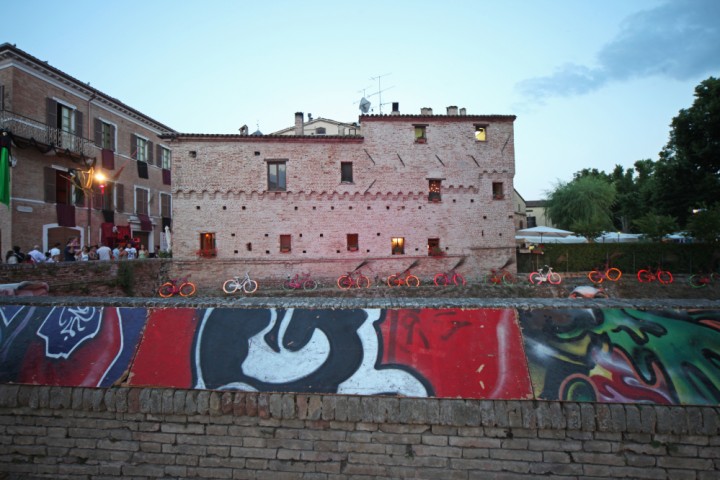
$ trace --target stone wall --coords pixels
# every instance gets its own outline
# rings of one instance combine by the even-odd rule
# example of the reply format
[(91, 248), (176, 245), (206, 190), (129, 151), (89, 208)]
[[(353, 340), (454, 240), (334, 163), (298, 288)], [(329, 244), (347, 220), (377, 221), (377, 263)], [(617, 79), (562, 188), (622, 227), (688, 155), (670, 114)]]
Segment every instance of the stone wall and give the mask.
[(563, 402), (452, 400), (289, 394), (274, 394), (166, 389), (35, 387), (1, 385), (0, 392), (0, 471), (8, 478), (196, 478), (339, 479), (382, 478), (523, 479), (547, 476), (557, 479), (716, 479), (720, 473), (720, 410), (715, 407), (681, 407)]

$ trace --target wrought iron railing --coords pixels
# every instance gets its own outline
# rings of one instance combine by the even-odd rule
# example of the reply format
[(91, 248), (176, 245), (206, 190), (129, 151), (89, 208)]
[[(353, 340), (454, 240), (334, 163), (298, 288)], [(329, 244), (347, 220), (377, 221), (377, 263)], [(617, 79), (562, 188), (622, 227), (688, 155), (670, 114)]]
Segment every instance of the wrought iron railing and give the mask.
[(0, 128), (10, 131), (14, 137), (18, 137), (30, 141), (34, 141), (42, 145), (53, 148), (59, 151), (68, 151), (73, 154), (82, 155), (88, 157), (95, 156), (96, 152), (94, 142), (90, 140), (65, 131), (61, 129), (6, 110), (0, 110)]

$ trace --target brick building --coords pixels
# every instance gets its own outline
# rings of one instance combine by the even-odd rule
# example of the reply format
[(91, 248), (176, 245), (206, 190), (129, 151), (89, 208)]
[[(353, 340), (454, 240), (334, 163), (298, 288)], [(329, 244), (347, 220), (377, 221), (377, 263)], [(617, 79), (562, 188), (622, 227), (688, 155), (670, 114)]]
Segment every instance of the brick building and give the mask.
[[(302, 113), (296, 113), (296, 135), (242, 135), (176, 133), (160, 136), (173, 149), (173, 219), (180, 227), (173, 234), (173, 257), (182, 261), (198, 258), (214, 263), (215, 275), (227, 264), (262, 264), (263, 275), (280, 276), (293, 269), (330, 277), (362, 263), (375, 266), (376, 273), (388, 275), (413, 264), (425, 274), (447, 269), (462, 262), (460, 270), (472, 278), (503, 264), (515, 253), (513, 185), (514, 169), (514, 115), (467, 115), (464, 108), (448, 107), (446, 115), (434, 115), (431, 109), (422, 109), (421, 114), (401, 114), (396, 103), (391, 115), (360, 115), (361, 135), (305, 135)], [(428, 261), (429, 256), (444, 262)]]
[[(82, 244), (116, 243), (129, 237), (139, 240), (152, 251), (160, 244), (164, 225), (171, 228), (171, 150), (158, 136), (173, 130), (136, 110), (9, 44), (0, 44), (0, 129), (12, 138), (12, 155), (17, 165), (10, 169), (10, 206), (0, 205), (0, 253), (17, 244), (26, 250), (38, 243), (46, 251), (58, 241), (64, 246), (70, 236), (78, 236)], [(96, 173), (104, 173), (106, 180), (96, 180)]]

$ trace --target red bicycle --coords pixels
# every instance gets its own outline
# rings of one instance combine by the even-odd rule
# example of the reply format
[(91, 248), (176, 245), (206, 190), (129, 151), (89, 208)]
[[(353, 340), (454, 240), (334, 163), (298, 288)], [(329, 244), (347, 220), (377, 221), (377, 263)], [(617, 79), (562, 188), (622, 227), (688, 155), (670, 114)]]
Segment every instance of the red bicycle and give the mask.
[(341, 275), (337, 280), (337, 284), (339, 288), (344, 289), (349, 289), (353, 287), (362, 288), (370, 288), (371, 282), (369, 278), (361, 273), (356, 271), (352, 272), (347, 272), (347, 274)]
[(456, 286), (466, 286), (466, 281), (464, 276), (455, 271), (464, 263), (465, 259), (463, 258), (447, 273), (438, 273), (434, 276), (433, 281), (436, 286), (446, 286), (451, 284), (451, 282)]
[(318, 285), (316, 281), (311, 278), (309, 273), (305, 273), (301, 274), (297, 274), (293, 277), (288, 276), (282, 285), (283, 289), (287, 291), (300, 289), (312, 291), (317, 289)]
[(408, 272), (419, 263), (416, 261), (403, 271), (403, 272), (391, 275), (387, 279), (387, 283), (389, 287), (402, 286), (418, 287), (420, 285), (420, 281), (418, 277)]
[(639, 282), (643, 283), (647, 283), (652, 282), (656, 280), (663, 284), (671, 284), (673, 281), (673, 276), (671, 272), (664, 270), (659, 266), (654, 270), (649, 267), (645, 269), (642, 269), (637, 272), (637, 277)]
[(192, 296), (196, 291), (196, 287), (193, 283), (188, 281), (189, 275), (183, 278), (171, 279), (160, 286), (157, 293), (163, 298), (171, 297), (176, 294), (178, 294), (183, 297)]
[(615, 267), (611, 267), (606, 263), (605, 265), (589, 272), (588, 275), (589, 280), (595, 284), (601, 283), (605, 280), (616, 282), (621, 278), (622, 274), (621, 270)]
[(714, 273), (692, 274), (688, 279), (689, 284), (694, 288), (700, 288), (707, 287), (716, 283), (720, 283), (720, 273)]
[(504, 265), (497, 269), (491, 269), (490, 273), (485, 275), (483, 279), (483, 284), (494, 286), (504, 285), (509, 286), (517, 283), (517, 277), (510, 272), (506, 270), (507, 266), (513, 263), (513, 259), (509, 259)]

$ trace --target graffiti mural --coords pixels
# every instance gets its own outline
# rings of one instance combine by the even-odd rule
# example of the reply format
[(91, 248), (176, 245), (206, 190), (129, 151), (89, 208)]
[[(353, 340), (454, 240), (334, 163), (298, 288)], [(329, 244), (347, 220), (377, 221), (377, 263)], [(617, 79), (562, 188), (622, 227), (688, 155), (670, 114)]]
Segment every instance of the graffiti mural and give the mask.
[(344, 310), (302, 309), (245, 309), (217, 308), (204, 310), (155, 310), (150, 315), (146, 332), (137, 356), (130, 381), (134, 385), (160, 385), (204, 389), (234, 389), (247, 391), (301, 392), (372, 395), (383, 394), (472, 398), (530, 398), (532, 391), (522, 348), (522, 341), (514, 310), (408, 310), (354, 309)]
[(536, 399), (626, 403), (642, 403), (700, 405), (720, 405), (720, 311), (680, 310), (647, 311), (624, 309), (583, 309), (559, 310), (544, 309), (519, 312), (531, 377)]
[(141, 308), (1, 306), (0, 310), (0, 383), (17, 383), (51, 385), (106, 387), (122, 380), (128, 371), (145, 324), (146, 310)]

